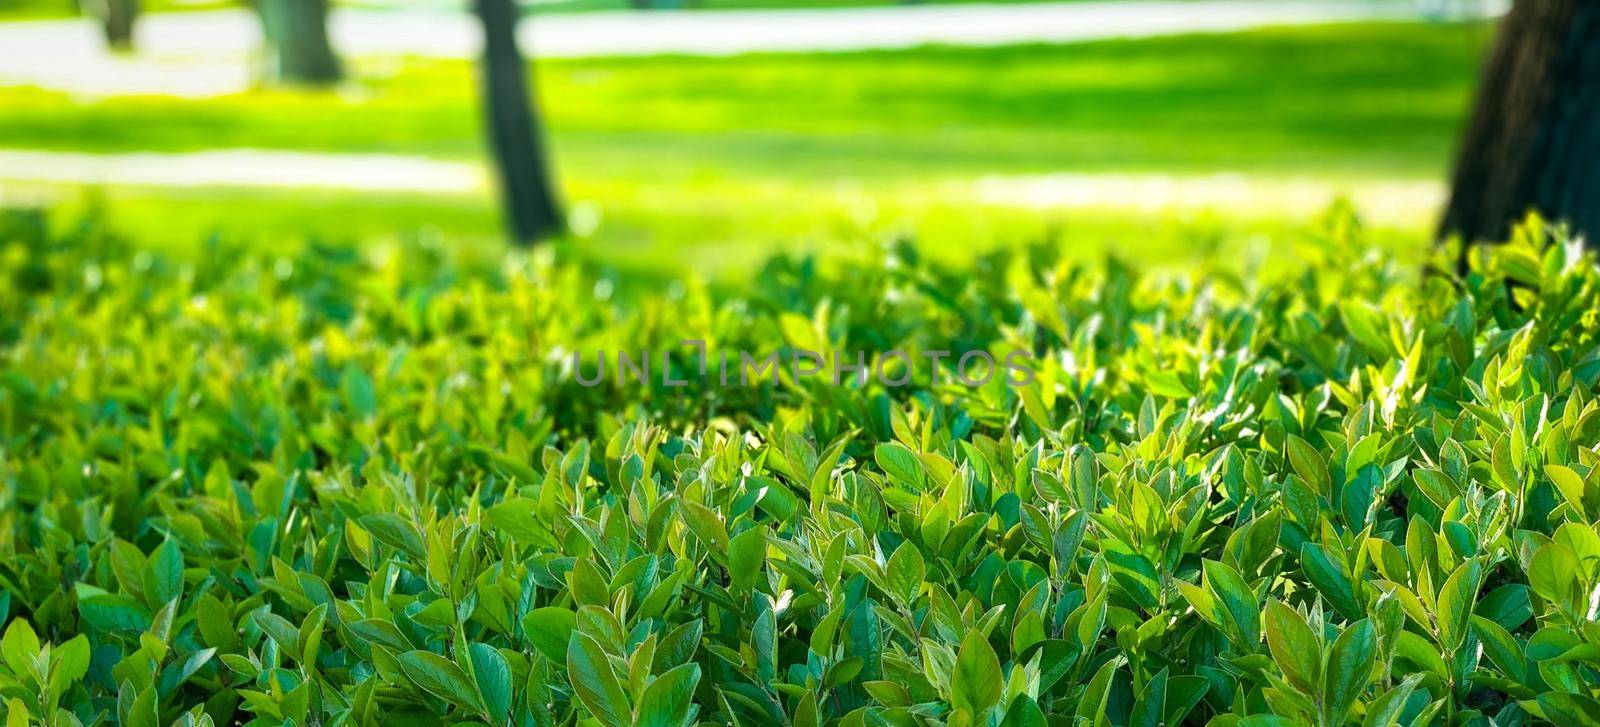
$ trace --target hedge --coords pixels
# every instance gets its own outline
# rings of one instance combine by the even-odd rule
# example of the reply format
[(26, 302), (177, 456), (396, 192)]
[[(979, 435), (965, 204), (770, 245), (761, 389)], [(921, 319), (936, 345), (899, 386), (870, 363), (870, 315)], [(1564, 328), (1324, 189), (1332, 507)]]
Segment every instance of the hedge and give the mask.
[[(283, 252), (216, 243), (189, 259), (129, 249), (97, 222), (55, 232), (36, 215), (0, 220), (0, 690), (12, 725), (407, 725), (1287, 725), (1600, 724), (1600, 402), (1600, 268), (1559, 231), (1532, 219), (1508, 244), (1474, 251), (1466, 270), (1404, 262), (1370, 249), (1345, 225), (1311, 240), (1277, 273), (1201, 265), (1180, 274), (1063, 260), (1054, 246), (1011, 247), (959, 264), (934, 264), (901, 243), (842, 260), (778, 256), (744, 283), (650, 287), (545, 254), (512, 255), (488, 268), (457, 265), (445, 251), (413, 242), (366, 250), (310, 245)], [(708, 351), (1025, 351), (1037, 365), (1032, 381), (969, 385), (929, 368), (903, 387), (784, 374), (742, 386), (707, 379), (684, 340), (704, 340)], [(687, 383), (577, 382), (574, 352), (667, 351), (669, 371)]]

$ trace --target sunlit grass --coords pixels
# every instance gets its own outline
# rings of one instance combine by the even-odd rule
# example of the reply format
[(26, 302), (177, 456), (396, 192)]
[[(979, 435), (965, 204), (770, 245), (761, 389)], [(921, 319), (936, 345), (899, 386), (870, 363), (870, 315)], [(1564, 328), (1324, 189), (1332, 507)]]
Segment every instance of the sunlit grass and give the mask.
[[(1318, 239), (1320, 210), (1302, 205), (1280, 211), (1203, 207), (1142, 212), (1128, 209), (1051, 209), (986, 202), (953, 193), (962, 187), (902, 185), (870, 191), (850, 184), (829, 188), (802, 183), (703, 180), (683, 186), (642, 185), (634, 182), (579, 182), (568, 185), (567, 206), (577, 234), (555, 244), (557, 255), (586, 262), (638, 285), (691, 273), (731, 284), (746, 279), (777, 250), (848, 258), (901, 238), (913, 241), (932, 258), (957, 264), (996, 247), (1050, 242), (1080, 261), (1112, 256), (1139, 261), (1143, 268), (1173, 270), (1215, 265), (1238, 272), (1282, 267), (1294, 261), (1303, 244)], [(383, 245), (414, 237), (436, 242), (466, 260), (493, 261), (505, 245), (490, 195), (374, 193), (318, 190), (122, 188), (87, 190), (59, 188), (33, 188), (32, 201), (53, 207), (57, 224), (73, 225), (86, 214), (99, 215), (139, 245), (183, 256), (203, 252), (203, 242), (215, 236), (261, 248), (291, 250), (310, 241), (340, 245)], [(1433, 212), (1425, 208), (1412, 221), (1375, 220), (1366, 240), (1411, 261), (1423, 255)]]
[[(1333, 179), (1332, 188), (1442, 177), (1489, 29), (1476, 25), (1363, 24), (1066, 45), (753, 56), (728, 59), (675, 57), (552, 61), (538, 64), (537, 84), (551, 136), (555, 168), (579, 233), (569, 247), (601, 264), (630, 270), (691, 268), (735, 276), (777, 247), (839, 251), (906, 234), (937, 254), (955, 254), (1050, 237), (1083, 256), (1109, 250), (1181, 264), (1191, 251), (1208, 246), (1238, 249), (1300, 237), (1314, 211), (1274, 203), (1266, 210), (1240, 202), (1161, 211), (1120, 204), (1092, 210), (979, 198), (977, 180), (1055, 174), (1206, 175), (1233, 171), (1258, 179)], [(0, 146), (108, 152), (246, 147), (334, 152), (385, 152), (474, 161), (483, 157), (472, 67), (463, 62), (367, 61), (357, 64), (358, 79), (329, 93), (265, 90), (204, 101), (146, 97), (83, 102), (36, 89), (0, 89)], [(308, 236), (356, 243), (426, 229), (464, 248), (496, 249), (501, 243), (492, 195), (361, 194), (282, 190), (113, 189), (103, 194), (118, 223), (152, 245), (180, 245), (212, 230), (263, 242)], [(1424, 203), (1409, 213), (1376, 215), (1377, 238), (1398, 247), (1423, 245), (1436, 211)], [(55, 189), (56, 198), (80, 199), (75, 191)]]
[[(1433, 174), (1443, 166), (1490, 30), (1480, 25), (1362, 24), (1079, 44), (706, 58), (672, 57), (548, 61), (537, 65), (537, 87), (556, 146), (578, 170), (589, 160), (637, 159), (637, 167), (681, 166), (687, 157), (714, 165), (834, 173), (847, 169), (902, 172), (1089, 169), (1228, 170), (1266, 169)], [(80, 104), (65, 95), (27, 89), (0, 89), (0, 139), (7, 146), (102, 151), (196, 149), (235, 146), (473, 156), (481, 152), (473, 69), (466, 62), (370, 61), (358, 65), (358, 79), (332, 92), (261, 91), (208, 100), (127, 97)]]

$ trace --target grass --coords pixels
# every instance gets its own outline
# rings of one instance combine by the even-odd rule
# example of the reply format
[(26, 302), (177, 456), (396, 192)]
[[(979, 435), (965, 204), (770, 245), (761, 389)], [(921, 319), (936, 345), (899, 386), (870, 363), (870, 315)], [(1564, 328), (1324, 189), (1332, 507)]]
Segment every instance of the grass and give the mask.
[[(759, 190), (734, 182), (665, 189), (568, 185), (571, 206), (599, 212), (599, 225), (593, 234), (556, 243), (560, 256), (585, 261), (613, 274), (620, 284), (650, 285), (686, 273), (721, 283), (740, 284), (775, 250), (851, 255), (905, 238), (935, 259), (956, 264), (996, 248), (1042, 243), (1055, 245), (1077, 260), (1109, 255), (1144, 260), (1151, 269), (1179, 270), (1202, 263), (1221, 264), (1238, 271), (1293, 264), (1299, 241), (1316, 234), (1316, 209), (1231, 211), (1226, 209), (1147, 214), (1124, 210), (1100, 213), (1085, 209), (1041, 210), (969, 201), (954, 192), (934, 193), (912, 189), (875, 192), (825, 190), (803, 184)], [(505, 245), (489, 195), (383, 194), (313, 190), (104, 188), (44, 190), (34, 197), (52, 208), (59, 225), (75, 225), (86, 214), (107, 216), (132, 243), (185, 257), (205, 252), (199, 243), (216, 235), (252, 248), (294, 250), (309, 242), (386, 246), (416, 238), (444, 241), (461, 256), (492, 260)], [(1371, 242), (1411, 262), (1422, 256), (1427, 211), (1414, 224), (1372, 225), (1367, 234)]]
[[(932, 248), (965, 251), (1038, 238), (1060, 228), (1084, 251), (1153, 252), (1191, 248), (1193, 238), (1220, 235), (1233, 242), (1292, 230), (1305, 211), (1221, 209), (1193, 233), (1180, 232), (1182, 219), (1150, 220), (1134, 215), (1085, 221), (1077, 211), (979, 203), (969, 190), (977, 177), (1059, 173), (1248, 173), (1268, 179), (1309, 175), (1361, 185), (1366, 179), (1440, 178), (1490, 29), (1479, 25), (1359, 24), (1076, 44), (707, 58), (671, 57), (548, 61), (536, 65), (536, 81), (566, 198), (599, 204), (602, 224), (582, 246), (614, 265), (738, 269), (772, 246), (835, 247), (898, 234), (913, 234)], [(248, 147), (325, 151), (402, 153), (476, 161), (482, 156), (473, 69), (461, 62), (364, 61), (352, 82), (330, 92), (263, 90), (208, 100), (138, 97), (83, 101), (36, 89), (0, 89), (0, 137), (6, 146), (102, 152)], [(496, 225), (489, 196), (363, 196), (296, 191), (187, 191), (118, 189), (104, 193), (120, 219), (157, 220), (181, 233), (215, 228), (265, 237), (300, 230), (337, 239), (363, 239), (414, 224), (494, 245)], [(1419, 209), (1414, 219), (1387, 226), (1412, 235), (1426, 228), (1432, 213)]]
[[(560, 152), (582, 158), (607, 154), (625, 158), (659, 157), (677, 169), (690, 157), (723, 167), (750, 167), (836, 174), (849, 169), (896, 172), (1088, 169), (1285, 170), (1434, 174), (1443, 166), (1490, 30), (1482, 25), (1363, 24), (1075, 44), (815, 54), (773, 54), (726, 58), (667, 57), (546, 61), (536, 66), (540, 97)], [(359, 80), (333, 92), (264, 91), (202, 101), (152, 97), (77, 103), (62, 94), (18, 88), (0, 90), (0, 136), (10, 146), (100, 151), (145, 150), (168, 151), (233, 146), (473, 156), (480, 150), (473, 71), (465, 62), (389, 62), (359, 65)]]

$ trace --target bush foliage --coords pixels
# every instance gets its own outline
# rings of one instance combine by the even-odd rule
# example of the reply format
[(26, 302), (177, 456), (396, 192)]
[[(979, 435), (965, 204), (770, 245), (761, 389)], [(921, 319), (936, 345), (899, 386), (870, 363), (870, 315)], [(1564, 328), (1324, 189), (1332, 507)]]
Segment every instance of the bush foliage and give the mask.
[[(989, 254), (959, 269), (931, 265), (902, 244), (838, 266), (780, 257), (732, 292), (691, 284), (635, 295), (580, 267), (521, 256), (494, 270), (464, 270), (422, 244), (366, 253), (315, 247), (281, 255), (217, 247), (193, 263), (128, 251), (93, 224), (55, 235), (33, 217), (0, 222), (0, 614), (0, 693), (12, 724), (505, 725), (1364, 725), (1600, 723), (1600, 461), (1600, 273), (1591, 259), (1534, 220), (1508, 245), (1474, 252), (1466, 272), (1428, 274), (1362, 248), (1346, 226), (1334, 226), (1290, 275), (1157, 274), (1059, 261), (1047, 247)], [(705, 339), (714, 350), (1030, 350), (1039, 373), (1030, 385), (836, 385), (824, 376), (742, 386), (574, 383), (571, 351), (671, 349), (682, 339)], [(677, 347), (673, 366), (689, 374), (694, 353)]]

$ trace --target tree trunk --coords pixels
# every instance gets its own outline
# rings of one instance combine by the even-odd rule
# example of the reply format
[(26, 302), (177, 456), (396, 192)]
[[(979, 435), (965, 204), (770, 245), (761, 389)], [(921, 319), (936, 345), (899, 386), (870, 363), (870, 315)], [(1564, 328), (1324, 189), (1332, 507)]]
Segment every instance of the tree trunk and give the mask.
[(1450, 199), (1441, 224), (1440, 238), (1458, 233), (1468, 243), (1505, 240), (1512, 226), (1530, 211), (1567, 223), (1593, 247), (1600, 237), (1600, 3), (1593, 0), (1518, 0), (1500, 26), (1456, 164)]
[(99, 21), (108, 46), (114, 50), (131, 50), (133, 46), (133, 27), (139, 11), (138, 0), (95, 0), (84, 5), (87, 13)]
[(327, 28), (329, 0), (259, 0), (256, 6), (261, 18), (269, 51), (270, 75), (276, 80), (298, 84), (326, 84), (338, 81), (342, 74), (339, 60), (330, 44)]
[(560, 233), (563, 224), (546, 164), (546, 154), (541, 141), (542, 134), (529, 89), (523, 58), (517, 43), (516, 32), (518, 13), (514, 0), (474, 0), (474, 7), (484, 27), (485, 41), (482, 69), (483, 91), (491, 151), (495, 158), (501, 188), (508, 231), (514, 244), (527, 245)]

